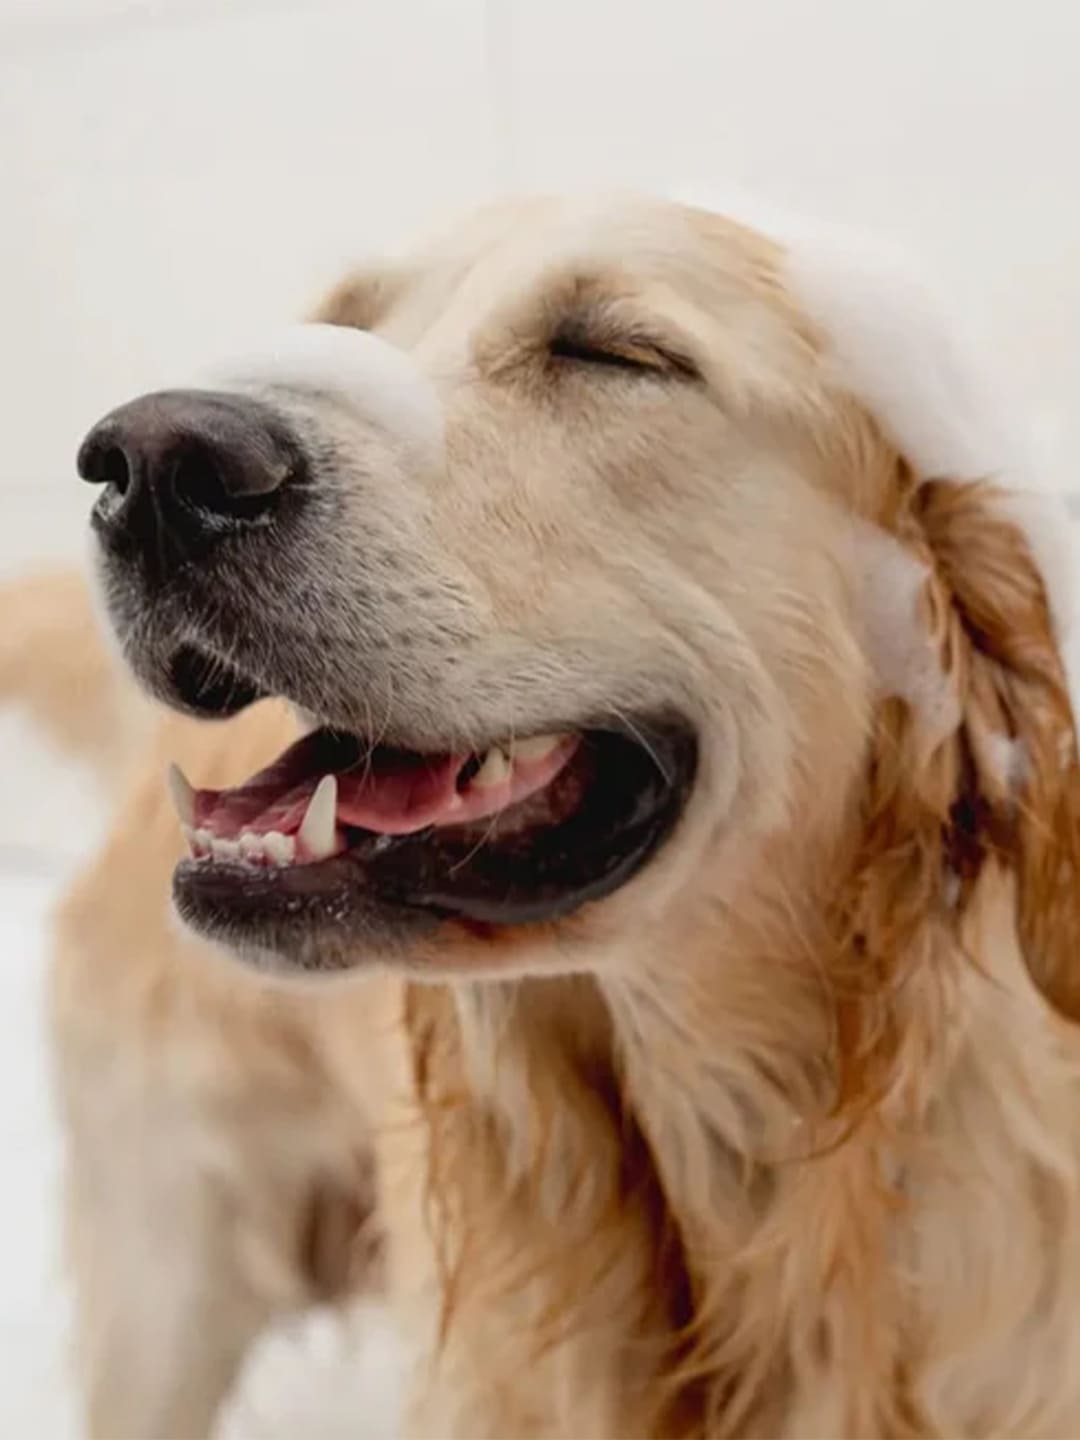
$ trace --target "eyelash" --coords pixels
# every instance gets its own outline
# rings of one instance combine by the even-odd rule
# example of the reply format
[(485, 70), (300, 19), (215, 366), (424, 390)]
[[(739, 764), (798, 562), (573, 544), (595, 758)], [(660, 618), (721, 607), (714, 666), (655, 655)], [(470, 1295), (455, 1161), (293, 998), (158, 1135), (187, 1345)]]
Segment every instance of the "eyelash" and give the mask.
[(548, 345), (548, 357), (556, 362), (631, 372), (659, 380), (680, 380), (694, 382), (701, 380), (701, 372), (688, 356), (671, 349), (647, 336), (622, 338), (626, 349), (616, 348), (617, 341), (609, 347), (601, 341), (590, 340), (587, 333), (576, 334), (570, 330), (553, 335)]
[(547, 347), (551, 358), (578, 363), (654, 374), (662, 369), (661, 364), (651, 364), (647, 360), (641, 359), (569, 336), (555, 336)]

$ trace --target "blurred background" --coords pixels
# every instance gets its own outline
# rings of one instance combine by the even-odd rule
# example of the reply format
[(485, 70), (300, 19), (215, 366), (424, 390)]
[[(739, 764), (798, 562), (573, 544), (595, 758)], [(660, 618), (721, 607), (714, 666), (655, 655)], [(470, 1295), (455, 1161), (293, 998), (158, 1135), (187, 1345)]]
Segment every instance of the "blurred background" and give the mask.
[[(1069, 0), (489, 0), (0, 0), (0, 416), (0, 574), (81, 554), (89, 496), (73, 475), (77, 439), (100, 412), (266, 325), (295, 318), (351, 258), (387, 248), (438, 214), (509, 189), (738, 185), (812, 213), (886, 231), (922, 255), (972, 316), (1018, 399), (1035, 417), (1060, 461), (1043, 483), (1067, 490), (1080, 453), (1080, 191), (1075, 154), (1080, 127), (1080, 6)], [(64, 1298), (56, 1248), (56, 1162), (38, 1020), (44, 917), (57, 884), (94, 835), (99, 806), (78, 775), (60, 772), (11, 717), (0, 716), (0, 771), (13, 832), (0, 846), (0, 1229), (5, 1245), (0, 1303), (0, 1435), (73, 1435), (63, 1356)]]

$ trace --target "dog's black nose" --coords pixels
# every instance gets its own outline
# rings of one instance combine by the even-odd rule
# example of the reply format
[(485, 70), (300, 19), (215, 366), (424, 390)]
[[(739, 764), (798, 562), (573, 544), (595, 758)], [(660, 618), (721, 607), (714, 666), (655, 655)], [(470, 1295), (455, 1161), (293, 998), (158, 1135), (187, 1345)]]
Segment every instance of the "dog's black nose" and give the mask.
[(188, 558), (216, 537), (261, 519), (279, 502), (281, 491), (302, 467), (299, 446), (275, 411), (251, 397), (214, 391), (178, 390), (147, 394), (111, 412), (90, 431), (80, 448), (77, 465), (83, 479), (106, 487), (94, 510), (94, 523), (102, 538), (113, 544), (151, 550), (160, 562), (171, 554)]

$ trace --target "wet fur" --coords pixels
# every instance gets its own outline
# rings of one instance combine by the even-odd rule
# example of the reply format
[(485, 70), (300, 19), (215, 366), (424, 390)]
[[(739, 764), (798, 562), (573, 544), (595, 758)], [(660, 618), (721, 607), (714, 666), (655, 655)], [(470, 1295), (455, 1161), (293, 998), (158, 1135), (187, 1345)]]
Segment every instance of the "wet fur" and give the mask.
[[(706, 740), (700, 789), (677, 836), (647, 872), (617, 896), (555, 927), (483, 936), (449, 928), (409, 961), (426, 983), (385, 972), (324, 989), (269, 988), (176, 928), (163, 900), (178, 844), (160, 780), (167, 758), (179, 758), (205, 785), (250, 772), (285, 740), (292, 725), (273, 705), (217, 727), (161, 716), (105, 848), (64, 906), (52, 989), (58, 1067), (69, 1139), (72, 1246), (82, 1354), (94, 1433), (105, 1437), (203, 1434), (251, 1336), (271, 1313), (372, 1282), (372, 1210), (387, 1233), (387, 1283), (410, 1339), (421, 1353), (410, 1403), (410, 1432), (424, 1436), (1056, 1436), (1080, 1429), (1080, 777), (1073, 721), (1042, 582), (1020, 532), (987, 486), (916, 474), (868, 415), (821, 368), (819, 336), (784, 288), (778, 255), (768, 242), (717, 219), (649, 211), (587, 229), (574, 263), (594, 250), (616, 291), (630, 274), (706, 369), (702, 392), (644, 404), (616, 391), (599, 408), (585, 389), (554, 415), (522, 370), (511, 388), (497, 383), (526, 324), (498, 302), (503, 265), (520, 287), (536, 213), (498, 212), (418, 260), (419, 286), (348, 282), (324, 314), (350, 324), (361, 313), (449, 379), (451, 480), (426, 537), (445, 576), (467, 573), (464, 674), (423, 649), (438, 597), (399, 596), (397, 614), (422, 614), (416, 643), (436, 668), (418, 685), (400, 633), (384, 653), (404, 669), (387, 721), (422, 739), (437, 709), (463, 732), (544, 721), (530, 684), (529, 654), (558, 660), (538, 700), (582, 707), (660, 697), (683, 704)], [(925, 566), (921, 618), (955, 704), (947, 732), (930, 731), (918, 709), (878, 692), (845, 567), (848, 521), (874, 525)], [(333, 703), (345, 710), (367, 691), (351, 671), (337, 669)], [(37, 695), (50, 660), (36, 655), (24, 682)], [(465, 384), (453, 363), (467, 339), (476, 367)], [(1001, 738), (1021, 748), (1015, 775), (1001, 765)]]

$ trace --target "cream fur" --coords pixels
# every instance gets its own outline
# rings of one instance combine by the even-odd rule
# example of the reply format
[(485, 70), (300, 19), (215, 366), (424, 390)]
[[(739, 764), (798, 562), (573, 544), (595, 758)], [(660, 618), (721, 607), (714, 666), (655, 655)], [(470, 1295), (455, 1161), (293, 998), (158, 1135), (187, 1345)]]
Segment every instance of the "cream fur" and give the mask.
[[(1043, 578), (986, 475), (928, 465), (951, 455), (917, 393), (925, 353), (891, 339), (895, 316), (816, 278), (779, 241), (713, 214), (641, 202), (585, 209), (538, 202), (486, 212), (412, 258), (394, 282), (346, 281), (320, 318), (371, 324), (436, 382), (446, 420), (446, 473), (396, 477), (412, 514), (432, 514), (424, 555), (447, 574), (467, 565), (477, 629), (464, 689), (440, 673), (431, 712), (468, 734), (478, 697), (502, 726), (542, 721), (542, 704), (682, 704), (702, 734), (702, 775), (677, 835), (633, 884), (564, 923), (486, 940), (449, 928), (410, 957), (433, 984), (385, 973), (319, 990), (261, 986), (167, 923), (165, 895), (177, 845), (160, 778), (169, 757), (209, 784), (248, 774), (292, 733), (281, 708), (263, 705), (220, 728), (165, 717), (136, 763), (111, 841), (64, 908), (54, 983), (55, 1037), (72, 1154), (72, 1236), (91, 1427), (102, 1437), (203, 1434), (247, 1344), (272, 1313), (377, 1283), (366, 1167), (373, 1157), (390, 1295), (418, 1352), (407, 1431), (434, 1437), (1059, 1436), (1080, 1432), (1080, 913), (1080, 787), (1073, 723)], [(596, 392), (586, 377), (555, 406), (530, 377), (541, 319), (582, 292), (660, 328), (698, 367), (693, 384)], [(504, 681), (523, 672), (510, 642), (563, 648), (538, 697)], [(422, 731), (425, 697), (410, 698), (408, 650), (399, 650), (395, 701)], [(870, 546), (893, 562), (909, 603), (891, 615)], [(49, 664), (40, 654), (25, 681), (46, 712)], [(372, 508), (356, 496), (353, 530), (366, 538)], [(871, 345), (861, 361), (837, 365), (853, 342)]]

